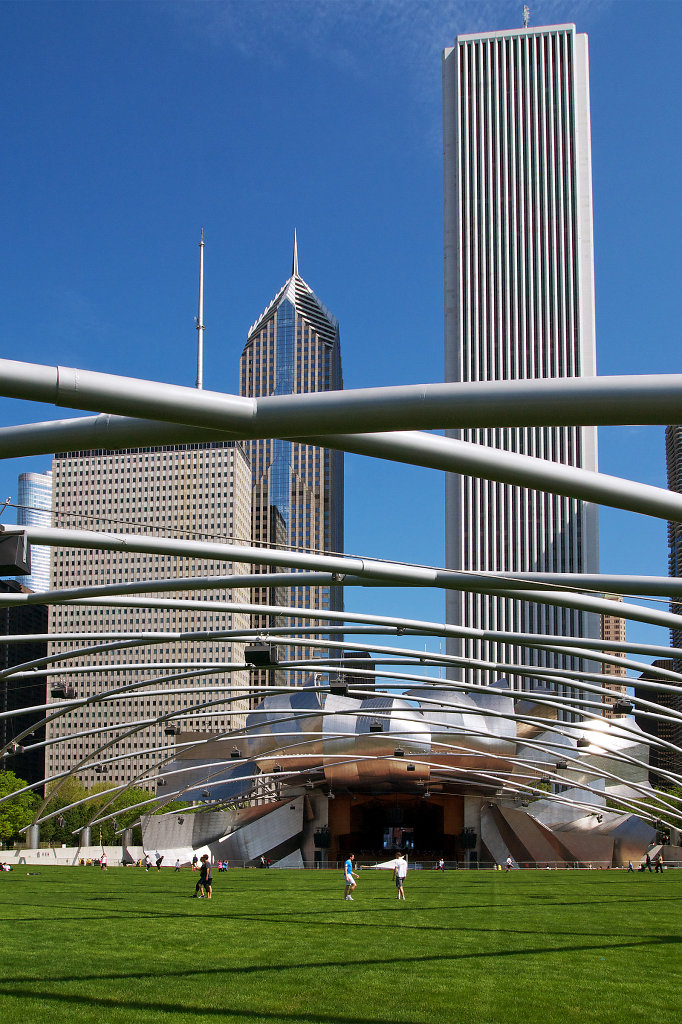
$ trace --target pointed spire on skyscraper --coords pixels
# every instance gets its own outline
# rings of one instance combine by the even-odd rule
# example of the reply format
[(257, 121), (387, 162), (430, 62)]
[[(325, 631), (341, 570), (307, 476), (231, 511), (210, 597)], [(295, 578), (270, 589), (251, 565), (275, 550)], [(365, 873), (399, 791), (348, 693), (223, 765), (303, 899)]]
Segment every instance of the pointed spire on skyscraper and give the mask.
[(196, 318), (196, 323), (198, 343), (197, 350), (197, 369), (196, 388), (200, 390), (203, 389), (203, 333), (204, 329), (203, 316), (203, 263), (204, 241), (203, 227), (202, 227), (199, 245), (200, 251), (199, 291), (198, 314)]
[(297, 241), (296, 228), (294, 234), (294, 245), (293, 249), (292, 270), (292, 276), (299, 276), (298, 264)]

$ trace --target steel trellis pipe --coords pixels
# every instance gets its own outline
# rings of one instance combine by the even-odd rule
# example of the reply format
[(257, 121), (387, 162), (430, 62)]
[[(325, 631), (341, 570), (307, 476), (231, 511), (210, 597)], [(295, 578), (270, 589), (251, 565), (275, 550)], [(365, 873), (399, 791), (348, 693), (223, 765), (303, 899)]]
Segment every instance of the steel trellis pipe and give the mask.
[(356, 431), (369, 431), (506, 426), (587, 425), (646, 423), (665, 424), (682, 420), (682, 374), (553, 378), (505, 381), (423, 384), (251, 398), (68, 367), (43, 365), (4, 359), (0, 361), (0, 394), (9, 397), (49, 403), (76, 409), (90, 408), (101, 412), (237, 432), (243, 437), (293, 436), (297, 434), (347, 432), (350, 422)]

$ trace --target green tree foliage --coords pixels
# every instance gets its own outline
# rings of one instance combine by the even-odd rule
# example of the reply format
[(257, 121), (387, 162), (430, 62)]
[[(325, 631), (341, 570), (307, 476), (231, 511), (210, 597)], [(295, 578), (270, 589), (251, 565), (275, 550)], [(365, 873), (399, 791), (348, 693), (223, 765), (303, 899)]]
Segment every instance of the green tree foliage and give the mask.
[[(0, 840), (4, 842), (18, 838), (20, 834), (20, 830), (30, 824), (39, 800), (33, 792), (27, 792), (0, 804)], [(0, 771), (0, 798), (25, 787), (27, 783), (10, 771)]]
[[(677, 814), (665, 808), (661, 808), (661, 817), (678, 829), (682, 829), (682, 787), (671, 785), (667, 788), (659, 788), (658, 790), (663, 800), (670, 804), (677, 805), (678, 810)], [(669, 836), (670, 833), (669, 826), (661, 824), (660, 828), (657, 826), (659, 832)]]
[[(97, 783), (88, 790), (80, 780), (70, 777), (48, 803), (46, 813), (62, 811), (41, 826), (41, 840), (55, 844), (78, 845), (78, 836), (74, 834), (91, 820), (103, 815), (114, 815), (105, 821), (92, 827), (92, 843), (97, 846), (100, 842), (104, 845), (120, 845), (122, 837), (114, 834), (120, 830), (133, 827), (146, 808), (129, 809), (153, 797), (151, 792), (140, 787), (133, 787), (119, 794), (110, 804), (112, 784), (105, 782)], [(133, 832), (133, 845), (141, 845), (141, 832), (138, 826)], [(67, 810), (68, 806), (87, 797), (94, 797)]]

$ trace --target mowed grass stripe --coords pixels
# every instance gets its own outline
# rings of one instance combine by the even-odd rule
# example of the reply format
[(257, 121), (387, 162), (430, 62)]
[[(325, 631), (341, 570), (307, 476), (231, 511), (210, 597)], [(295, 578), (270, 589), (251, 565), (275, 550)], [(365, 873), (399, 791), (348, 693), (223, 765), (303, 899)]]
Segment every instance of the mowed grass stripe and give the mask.
[(362, 871), (354, 902), (344, 902), (341, 872), (232, 870), (214, 874), (214, 900), (190, 899), (196, 877), (191, 871), (40, 867), (28, 876), (22, 868), (0, 876), (1, 947), (0, 1002), (3, 1020), (108, 1023), (173, 1021), (182, 1024), (204, 1020), (306, 1024), (383, 1024), (390, 1021), (424, 1024), (446, 1021), (536, 1024), (641, 1021), (676, 1024), (680, 1018), (682, 873), (634, 875), (621, 872), (409, 872), (405, 903), (397, 903), (390, 873)]

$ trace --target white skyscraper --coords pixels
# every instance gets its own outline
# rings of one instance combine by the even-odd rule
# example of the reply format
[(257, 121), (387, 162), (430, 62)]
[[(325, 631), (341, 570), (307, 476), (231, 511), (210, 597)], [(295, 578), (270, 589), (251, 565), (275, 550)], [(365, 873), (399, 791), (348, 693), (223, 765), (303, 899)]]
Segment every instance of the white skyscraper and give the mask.
[[(590, 121), (587, 37), (570, 24), (460, 36), (444, 54), (445, 318), (445, 379), (460, 382), (587, 376), (595, 375), (595, 336)], [(597, 508), (577, 500), (453, 474), (446, 481), (446, 558), (450, 569), (503, 571), (593, 572), (598, 570)], [(473, 594), (448, 595), (447, 621), (482, 629), (599, 637), (599, 618), (578, 611)], [(597, 428), (549, 427), (464, 430), (453, 435), (467, 441), (589, 469), (597, 469)], [(473, 658), (517, 663), (518, 649), (478, 639), (456, 649)], [(527, 665), (578, 665), (538, 651), (522, 655)], [(467, 671), (469, 681), (490, 681), (504, 673)]]
[[(52, 526), (52, 470), (43, 473), (29, 472), (20, 474), (18, 480), (17, 525), (26, 526)], [(35, 592), (44, 592), (50, 589), (50, 571), (51, 549), (45, 546), (31, 545), (31, 575), (17, 578), (19, 582)]]

